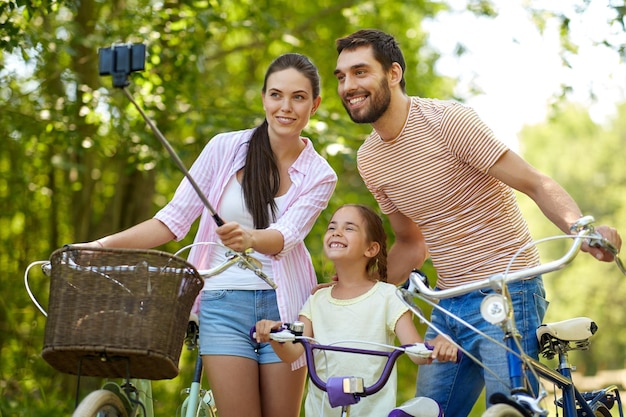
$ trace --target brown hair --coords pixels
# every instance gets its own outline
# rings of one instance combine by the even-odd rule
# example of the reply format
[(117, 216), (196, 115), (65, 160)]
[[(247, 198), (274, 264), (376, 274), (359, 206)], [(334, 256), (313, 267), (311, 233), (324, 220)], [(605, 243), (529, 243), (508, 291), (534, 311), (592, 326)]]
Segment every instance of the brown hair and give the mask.
[(377, 255), (369, 260), (366, 267), (367, 271), (371, 276), (375, 276), (377, 271), (377, 279), (387, 283), (387, 235), (383, 226), (382, 218), (372, 209), (367, 206), (359, 204), (345, 204), (339, 208), (348, 207), (353, 207), (357, 209), (365, 223), (365, 230), (369, 242), (376, 242), (380, 245), (380, 249)]
[[(271, 222), (275, 220), (277, 207), (274, 199), (280, 185), (280, 174), (269, 142), (268, 123), (266, 119), (253, 132), (249, 142), (242, 182), (245, 204), (253, 219), (255, 229), (267, 228)], [(320, 78), (316, 66), (304, 55), (293, 53), (289, 53), (280, 56), (271, 63), (266, 72), (262, 92), (265, 93), (269, 76), (275, 72), (287, 69), (294, 68), (310, 80), (314, 99), (320, 95)]]
[(352, 51), (360, 47), (364, 47), (371, 46), (374, 57), (382, 66), (385, 71), (389, 70), (394, 62), (398, 63), (402, 69), (402, 78), (400, 82), (400, 86), (403, 92), (406, 92), (405, 86), (406, 84), (404, 74), (406, 67), (405, 59), (399, 45), (394, 37), (379, 30), (373, 29), (364, 29), (353, 33), (345, 37), (336, 40), (336, 47), (338, 55), (344, 50)]

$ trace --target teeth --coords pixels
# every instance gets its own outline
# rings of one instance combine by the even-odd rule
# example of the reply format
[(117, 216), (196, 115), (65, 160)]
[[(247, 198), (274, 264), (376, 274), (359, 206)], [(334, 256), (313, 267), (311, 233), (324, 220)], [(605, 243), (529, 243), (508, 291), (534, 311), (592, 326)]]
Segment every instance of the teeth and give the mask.
[(351, 99), (349, 101), (350, 104), (356, 104), (361, 102), (365, 100), (365, 97), (359, 97)]
[(332, 248), (344, 248), (347, 246), (341, 243), (333, 242), (329, 245), (331, 249)]

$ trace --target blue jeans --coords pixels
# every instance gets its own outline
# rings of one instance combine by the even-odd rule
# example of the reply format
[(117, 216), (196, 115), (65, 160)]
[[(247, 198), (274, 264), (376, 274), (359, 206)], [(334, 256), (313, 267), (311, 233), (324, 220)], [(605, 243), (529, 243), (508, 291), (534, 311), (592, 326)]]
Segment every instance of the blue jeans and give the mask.
[[(416, 396), (423, 396), (433, 398), (442, 406), (446, 417), (467, 417), (485, 386), (487, 402), (492, 394), (498, 392), (508, 392), (507, 386), (466, 356), (462, 356), (460, 363), (440, 362), (420, 366), (417, 382)], [(538, 358), (538, 344), (535, 331), (542, 321), (548, 304), (545, 298), (545, 292), (541, 276), (509, 285), (509, 290), (513, 304), (516, 326), (522, 336), (522, 345), (525, 352), (532, 357)], [(457, 322), (440, 311), (433, 309), (431, 319), (434, 326), (449, 336), (457, 343), (480, 360), (503, 380), (508, 383), (508, 368), (505, 350)], [(499, 326), (490, 324), (481, 317), (480, 306), (483, 299), (494, 291), (490, 289), (473, 292), (462, 296), (441, 300), (439, 304), (442, 308), (461, 318), (491, 337), (499, 341), (503, 340), (503, 333)], [(438, 334), (429, 327), (424, 338), (429, 341)]]

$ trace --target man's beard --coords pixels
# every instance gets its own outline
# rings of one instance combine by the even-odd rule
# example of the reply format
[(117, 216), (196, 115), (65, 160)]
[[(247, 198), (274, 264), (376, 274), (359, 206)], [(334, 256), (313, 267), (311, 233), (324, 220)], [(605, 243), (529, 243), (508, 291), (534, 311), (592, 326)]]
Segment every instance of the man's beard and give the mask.
[(379, 84), (379, 87), (375, 95), (370, 95), (369, 98), (370, 99), (369, 108), (364, 110), (363, 114), (358, 115), (352, 113), (350, 108), (346, 102), (342, 100), (343, 105), (353, 122), (362, 124), (367, 123), (374, 123), (385, 113), (389, 106), (391, 99), (391, 94), (389, 86), (385, 79), (382, 79)]

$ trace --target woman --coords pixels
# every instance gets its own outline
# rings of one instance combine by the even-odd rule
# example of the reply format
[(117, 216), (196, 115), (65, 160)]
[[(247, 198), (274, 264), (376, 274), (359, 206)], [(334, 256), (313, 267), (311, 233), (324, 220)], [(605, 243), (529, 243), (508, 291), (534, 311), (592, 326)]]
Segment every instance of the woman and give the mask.
[[(219, 241), (237, 252), (252, 248), (263, 266), (263, 271), (279, 285), (275, 292), (251, 271), (234, 267), (215, 277), (206, 280), (200, 303), (200, 353), (221, 417), (294, 417), (299, 415), (306, 374), (303, 357), (291, 364), (281, 362), (268, 343), (257, 344), (250, 341), (248, 330), (261, 318), (292, 322), (317, 281), (310, 256), (303, 242), (321, 211), (326, 207), (337, 180), (336, 174), (322, 157), (315, 152), (310, 140), (300, 135), (321, 102), (319, 76), (316, 68), (307, 57), (299, 54), (285, 54), (274, 60), (266, 72), (262, 93), (265, 121), (257, 128), (220, 134), (210, 140), (189, 172), (226, 223), (219, 228), (187, 180), (181, 182), (171, 202), (151, 219), (124, 231), (89, 243), (103, 247), (152, 248), (185, 236), (196, 219), (201, 216), (196, 242)], [(199, 270), (220, 264), (224, 255), (212, 245), (198, 245), (192, 249), (189, 259)]]

